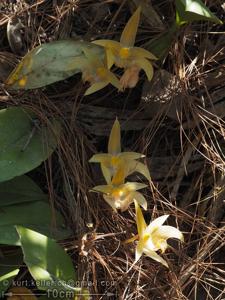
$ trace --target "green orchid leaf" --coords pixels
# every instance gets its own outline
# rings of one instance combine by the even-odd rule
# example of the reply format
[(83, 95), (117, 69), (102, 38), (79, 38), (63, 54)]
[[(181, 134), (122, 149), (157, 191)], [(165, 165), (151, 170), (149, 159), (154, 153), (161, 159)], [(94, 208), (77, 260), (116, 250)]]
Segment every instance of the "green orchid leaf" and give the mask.
[(38, 122), (34, 115), (18, 107), (12, 107), (10, 108), (0, 110), (0, 154), (0, 182), (9, 180), (17, 176), (22, 175), (37, 167), (52, 154), (57, 145), (57, 137), (59, 136), (60, 128), (59, 123), (54, 120), (51, 124), (51, 129), (40, 124), (37, 124)]
[(188, 22), (204, 20), (214, 22), (218, 24), (223, 24), (223, 22), (216, 17), (205, 5), (201, 0), (176, 0), (176, 10), (177, 10), (176, 14), (177, 24), (180, 25), (184, 24)]
[(14, 225), (2, 225), (4, 226), (0, 226), (0, 244), (10, 245), (15, 246), (20, 246), (20, 242), (19, 237)]
[(147, 48), (156, 56), (162, 61), (169, 51), (171, 45), (175, 39), (179, 31), (180, 26), (189, 22), (201, 20), (212, 21), (216, 23), (223, 24), (200, 0), (176, 0), (176, 20), (169, 28), (169, 29), (150, 41), (147, 45)]
[(38, 283), (42, 283), (37, 287), (41, 290), (51, 290), (55, 289), (60, 291), (61, 290), (73, 290), (74, 284), (70, 284), (76, 280), (76, 276), (72, 262), (70, 258), (63, 248), (59, 245), (53, 240), (46, 236), (34, 231), (24, 227), (20, 226), (16, 226), (18, 233), (20, 237), (21, 245), (24, 256), (24, 260), (30, 272), (33, 277)]
[[(66, 229), (62, 216), (58, 213), (51, 214), (53, 213), (48, 203), (41, 201), (36, 201), (34, 202), (29, 202), (15, 205), (11, 205), (6, 207), (2, 207), (0, 211), (0, 243), (3, 244), (16, 245), (20, 245), (18, 235), (15, 229), (15, 225), (21, 225), (27, 227), (36, 231), (47, 235), (57, 240), (65, 238), (71, 235), (70, 230)], [(56, 221), (55, 226), (52, 222), (53, 216)]]
[[(4, 269), (4, 274), (0, 274), (0, 298), (3, 298), (4, 296), (4, 292), (8, 289), (11, 284), (11, 283), (15, 277), (19, 272), (19, 269), (14, 267), (8, 267)], [(3, 273), (3, 272), (0, 271), (0, 273)]]
[(170, 27), (170, 28), (161, 34), (157, 36), (148, 43), (148, 48), (152, 53), (158, 57), (161, 62), (163, 59), (167, 54), (172, 44), (176, 38), (178, 32), (179, 26), (174, 22)]
[(102, 48), (91, 43), (81, 41), (77, 41), (70, 39), (72, 40), (61, 40), (41, 45), (35, 48), (27, 54), (25, 56), (6, 81), (5, 83), (13, 89), (32, 89), (42, 87), (58, 81), (63, 80), (79, 72), (80, 72), (80, 65), (78, 62), (79, 57), (82, 61), (84, 57), (83, 49), (89, 49), (89, 51), (102, 58), (104, 53)]
[(10, 286), (14, 277), (18, 274), (20, 266), (21, 266), (23, 262), (23, 258), (22, 253), (20, 249), (19, 249), (14, 252), (10, 252), (6, 255), (5, 253), (0, 259), (0, 298), (4, 298), (4, 293)]
[(65, 228), (63, 220), (59, 213), (56, 214), (56, 226), (51, 226), (52, 214), (49, 204), (47, 202), (48, 197), (41, 190), (28, 176), (21, 176), (0, 184), (0, 215), (1, 219), (0, 224), (0, 244), (5, 244), (19, 246), (20, 242), (19, 237), (14, 225), (19, 224), (47, 235), (57, 240), (64, 239), (71, 235), (71, 231)]
[(0, 207), (2, 207), (12, 205), (19, 203), (29, 202), (36, 201), (46, 201), (48, 198), (48, 196), (42, 192), (42, 191), (36, 183), (31, 179), (27, 176), (23, 175), (23, 176), (16, 177), (8, 181), (6, 181), (2, 183), (0, 183)]

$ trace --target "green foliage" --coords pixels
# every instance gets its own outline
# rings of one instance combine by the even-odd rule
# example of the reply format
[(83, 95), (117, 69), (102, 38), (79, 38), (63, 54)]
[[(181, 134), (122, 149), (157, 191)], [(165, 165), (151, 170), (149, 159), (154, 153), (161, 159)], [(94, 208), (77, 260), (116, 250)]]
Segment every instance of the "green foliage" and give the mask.
[[(57, 239), (61, 239), (70, 236), (70, 231), (66, 230), (61, 216), (57, 213), (56, 216), (56, 226), (52, 226), (52, 210), (47, 202), (48, 197), (28, 176), (14, 177), (31, 170), (37, 166), (51, 154), (56, 146), (56, 139), (50, 130), (44, 127), (38, 127), (32, 135), (32, 119), (35, 116), (20, 108), (14, 107), (0, 110), (0, 123), (1, 127), (0, 136), (1, 147), (0, 154), (0, 180), (5, 182), (0, 182), (0, 244), (20, 245), (19, 237), (14, 225), (22, 225)], [(55, 122), (54, 128), (59, 135), (59, 125)], [(8, 181), (4, 180), (15, 177)]]
[(35, 116), (29, 112), (17, 107), (12, 107), (0, 110), (0, 142), (1, 146), (0, 153), (0, 182), (5, 181), (17, 176), (24, 174), (40, 165), (45, 160), (50, 156), (56, 147), (57, 143), (57, 139), (56, 137), (59, 133), (60, 128), (58, 122), (54, 121), (52, 123), (52, 127), (55, 133), (50, 129), (41, 125), (35, 125)]
[(77, 63), (77, 59), (85, 57), (83, 51), (84, 47), (90, 50), (89, 51), (101, 56), (103, 56), (103, 49), (96, 45), (86, 42), (78, 41), (72, 40), (61, 40), (41, 45), (32, 50), (25, 56), (17, 67), (10, 75), (6, 82), (7, 85), (14, 89), (32, 89), (42, 87), (67, 78), (81, 71)]
[(0, 244), (3, 244), (15, 246), (20, 246), (20, 243), (18, 234), (14, 226), (15, 225), (1, 225), (0, 228)]
[(0, 184), (0, 244), (16, 245), (20, 245), (19, 237), (14, 225), (22, 225), (48, 235), (56, 239), (61, 239), (70, 236), (70, 231), (65, 229), (65, 225), (61, 216), (59, 213), (55, 213), (56, 226), (52, 226), (51, 219), (52, 221), (52, 211), (47, 201), (48, 199), (47, 195), (43, 193), (41, 189), (27, 176), (21, 176)]
[(54, 219), (55, 217), (58, 227), (53, 226), (52, 221), (52, 212), (49, 204), (43, 201), (37, 201), (33, 202), (30, 202), (12, 205), (5, 207), (0, 210), (0, 232), (5, 233), (0, 236), (0, 243), (5, 244), (20, 245), (20, 243), (14, 227), (16, 225), (21, 225), (37, 231), (44, 234), (57, 239), (61, 239), (67, 237), (70, 233), (65, 227), (62, 217), (59, 213), (55, 213)]
[(154, 39), (151, 40), (149, 44), (149, 48), (152, 53), (156, 55), (159, 59), (162, 59), (167, 53), (172, 43), (175, 39), (178, 31), (178, 27), (176, 23), (174, 23), (169, 29), (159, 36)]
[(1, 296), (3, 296), (2, 293), (6, 291), (9, 287), (14, 277), (18, 274), (19, 270), (19, 267), (22, 265), (23, 259), (21, 251), (19, 249), (11, 253), (5, 254), (4, 253), (0, 259), (0, 267), (1, 265), (0, 271), (0, 298), (2, 298)]
[(4, 295), (3, 292), (5, 292), (8, 288), (10, 285), (12, 281), (18, 273), (19, 271), (19, 269), (14, 267), (15, 266), (4, 266), (6, 267), (1, 270), (0, 270), (0, 298), (4, 298), (1, 296), (2, 293), (2, 296)]
[[(0, 138), (1, 147), (0, 154), (0, 236), (0, 244), (16, 246), (21, 246), (21, 242), (20, 237), (16, 229), (15, 225), (27, 227), (27, 231), (35, 230), (36, 234), (39, 232), (55, 239), (62, 239), (69, 236), (71, 232), (65, 228), (64, 222), (62, 216), (56, 212), (54, 214), (54, 223), (52, 223), (53, 217), (51, 208), (48, 202), (48, 196), (28, 177), (24, 175), (19, 177), (16, 176), (26, 173), (39, 165), (50, 156), (56, 147), (60, 128), (58, 122), (54, 121), (51, 123), (52, 130), (39, 124), (32, 113), (17, 107), (13, 107), (0, 110), (0, 127), (1, 125)], [(11, 280), (18, 274), (20, 265), (16, 263), (12, 266), (9, 264), (7, 259), (3, 256), (1, 266), (5, 267), (0, 274), (0, 289), (3, 293), (10, 285)], [(54, 249), (52, 249), (55, 255)]]
[(211, 21), (220, 24), (224, 23), (216, 17), (200, 0), (176, 0), (176, 20), (171, 24), (170, 28), (149, 42), (149, 47), (150, 51), (160, 59), (163, 59), (168, 52), (171, 45), (175, 39), (179, 31), (180, 26), (188, 23), (194, 21)]
[(223, 24), (223, 22), (216, 17), (204, 4), (201, 0), (176, 0), (176, 21), (178, 25), (181, 25), (189, 22), (202, 20), (211, 21), (219, 24)]
[(47, 195), (43, 193), (43, 192), (35, 182), (27, 176), (23, 175), (23, 176), (16, 177), (8, 181), (1, 183), (0, 184), (0, 207), (2, 207), (21, 203), (26, 202), (40, 201), (44, 201), (48, 199)]
[(35, 280), (39, 283), (43, 282), (43, 285), (40, 284), (39, 289), (44, 290), (52, 289), (63, 290), (73, 290), (73, 286), (70, 286), (72, 281), (76, 281), (76, 276), (72, 262), (70, 258), (66, 252), (53, 240), (46, 236), (24, 227), (18, 226), (16, 227), (20, 237), (22, 250), (24, 255), (24, 260), (31, 274)]

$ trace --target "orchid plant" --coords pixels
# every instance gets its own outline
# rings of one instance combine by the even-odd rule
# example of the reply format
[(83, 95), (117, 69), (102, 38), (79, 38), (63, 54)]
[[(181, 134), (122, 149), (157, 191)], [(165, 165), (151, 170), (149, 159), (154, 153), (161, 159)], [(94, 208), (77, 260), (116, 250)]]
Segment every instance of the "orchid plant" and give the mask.
[(135, 259), (136, 263), (139, 260), (143, 253), (150, 257), (154, 260), (162, 264), (168, 268), (167, 262), (156, 252), (159, 250), (164, 253), (168, 247), (167, 240), (170, 238), (175, 238), (184, 241), (183, 234), (176, 228), (171, 226), (163, 225), (169, 216), (170, 215), (164, 215), (159, 217), (154, 220), (147, 226), (141, 210), (139, 205), (137, 201), (133, 201), (135, 202), (136, 220), (138, 232), (138, 237), (139, 239), (136, 248)]
[(171, 226), (163, 225), (169, 216), (168, 214), (157, 218), (148, 225), (146, 223), (140, 207), (146, 210), (147, 208), (147, 202), (145, 198), (138, 190), (145, 188), (147, 185), (142, 183), (134, 182), (125, 182), (125, 178), (130, 174), (137, 171), (144, 175), (150, 181), (150, 175), (147, 166), (135, 160), (144, 156), (142, 154), (134, 152), (121, 152), (121, 139), (120, 124), (117, 118), (116, 119), (110, 133), (108, 145), (108, 153), (93, 155), (89, 162), (99, 162), (104, 176), (107, 183), (106, 185), (95, 186), (92, 191), (103, 193), (104, 200), (111, 206), (114, 211), (121, 210), (122, 212), (128, 209), (131, 203), (135, 202), (136, 218), (136, 222), (138, 231), (138, 235), (126, 241), (126, 243), (138, 239), (135, 257), (135, 263), (139, 260), (143, 253), (167, 267), (168, 267), (167, 262), (156, 252), (160, 250), (163, 254), (168, 247), (167, 240), (170, 238), (175, 238), (183, 241), (183, 234), (176, 228)]
[(89, 162), (96, 162), (100, 163), (103, 175), (106, 181), (107, 185), (102, 185), (94, 187), (91, 191), (101, 192), (105, 201), (115, 210), (119, 209), (123, 211), (127, 210), (130, 204), (136, 199), (141, 206), (145, 209), (147, 209), (147, 204), (146, 200), (143, 195), (139, 192), (136, 191), (144, 188), (148, 185), (142, 183), (134, 182), (125, 182), (125, 178), (129, 175), (134, 172), (138, 172), (145, 176), (150, 181), (150, 175), (147, 166), (136, 160), (145, 156), (141, 153), (133, 152), (121, 152), (121, 135), (120, 124), (117, 118), (116, 119), (111, 130), (109, 138), (108, 147), (108, 153), (98, 154), (93, 155)]
[(147, 50), (140, 47), (134, 47), (141, 11), (141, 7), (138, 7), (127, 23), (123, 31), (119, 42), (112, 40), (96, 40), (92, 42), (96, 44), (105, 47), (108, 65), (109, 69), (114, 64), (118, 67), (126, 70), (120, 80), (122, 91), (126, 88), (131, 88), (135, 87), (139, 79), (139, 73), (142, 68), (146, 74), (149, 81), (153, 78), (153, 67), (151, 61), (157, 59), (152, 53)]
[(84, 51), (85, 56), (84, 58), (80, 58), (74, 59), (73, 64), (77, 66), (82, 72), (82, 80), (85, 82), (89, 82), (90, 86), (86, 91), (84, 95), (89, 95), (103, 88), (109, 84), (111, 84), (118, 89), (121, 89), (121, 85), (117, 77), (109, 70), (107, 66), (106, 57), (102, 60), (99, 58), (99, 56), (90, 51), (86, 48), (83, 48), (83, 53)]
[(124, 183), (124, 170), (120, 169), (113, 178), (111, 184), (97, 186), (93, 188), (93, 191), (100, 192), (102, 192), (104, 200), (112, 207), (114, 211), (121, 210), (122, 212), (128, 209), (129, 206), (135, 199), (146, 211), (147, 207), (147, 202), (144, 196), (139, 192), (136, 191), (138, 190), (147, 187), (147, 185), (145, 184), (140, 183), (136, 182), (128, 182)]
[(117, 118), (116, 119), (110, 133), (108, 145), (108, 153), (102, 153), (93, 155), (89, 161), (95, 163), (100, 163), (103, 175), (108, 185), (111, 183), (112, 179), (121, 168), (123, 171), (124, 178), (121, 178), (120, 184), (122, 184), (125, 178), (129, 175), (135, 172), (139, 172), (149, 180), (150, 180), (150, 175), (147, 166), (137, 160), (137, 159), (145, 157), (143, 154), (135, 152), (121, 152), (121, 133), (120, 124)]
[(98, 191), (103, 193), (103, 197), (106, 202), (112, 207), (114, 211), (121, 210), (122, 212), (128, 209), (129, 205), (135, 200), (146, 210), (147, 208), (147, 202), (144, 196), (139, 192), (137, 192), (137, 190), (145, 188), (147, 185), (141, 183), (135, 182), (127, 182), (127, 183), (119, 185), (120, 186), (110, 185), (105, 185), (97, 186), (93, 188), (94, 191)]

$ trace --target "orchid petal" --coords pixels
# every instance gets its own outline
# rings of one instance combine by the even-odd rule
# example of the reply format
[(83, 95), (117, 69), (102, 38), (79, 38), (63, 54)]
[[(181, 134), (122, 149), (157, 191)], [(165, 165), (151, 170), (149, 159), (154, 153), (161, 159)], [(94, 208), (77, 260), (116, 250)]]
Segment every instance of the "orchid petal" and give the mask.
[(89, 64), (91, 64), (92, 65), (94, 69), (100, 67), (104, 67), (103, 61), (99, 58), (99, 56), (94, 53), (87, 48), (83, 47), (82, 50), (84, 53), (86, 57), (89, 62)]
[(108, 204), (115, 210), (117, 211), (118, 209), (122, 211), (122, 212), (128, 209), (128, 208), (132, 201), (132, 198), (129, 196), (125, 198), (127, 199), (122, 200), (118, 199), (114, 199), (113, 197), (107, 195), (103, 195), (103, 197)]
[(117, 210), (115, 203), (116, 202), (112, 199), (113, 198), (104, 194), (103, 197), (106, 202), (111, 206), (114, 211), (118, 211)]
[(94, 191), (101, 192), (105, 194), (111, 194), (113, 190), (113, 187), (110, 185), (98, 185), (100, 186), (95, 186), (92, 190)]
[(118, 120), (116, 117), (116, 119), (111, 130), (111, 131), (108, 144), (108, 152), (113, 155), (115, 155), (121, 152), (121, 140), (120, 125)]
[(131, 54), (133, 57), (142, 58), (147, 58), (151, 60), (157, 60), (157, 57), (149, 51), (143, 48), (139, 47), (133, 47), (131, 50)]
[(137, 58), (136, 60), (135, 58), (136, 65), (137, 65), (142, 69), (143, 69), (146, 74), (147, 77), (149, 81), (151, 81), (153, 77), (154, 70), (152, 64), (147, 59), (143, 58)]
[(115, 62), (115, 57), (112, 50), (110, 49), (106, 49), (106, 64), (109, 70), (111, 68)]
[(131, 243), (137, 240), (138, 239), (138, 235), (136, 235), (132, 237), (131, 238), (124, 241), (123, 243), (126, 244)]
[(147, 166), (144, 164), (140, 162), (136, 161), (130, 161), (128, 162), (127, 163), (128, 175), (133, 174), (131, 173), (137, 172), (141, 174), (147, 179), (150, 181), (151, 179), (151, 177)]
[(127, 23), (122, 33), (120, 40), (121, 44), (125, 47), (131, 47), (134, 45), (136, 37), (138, 26), (140, 18), (141, 11), (141, 7), (138, 7), (136, 11), (134, 13), (130, 18)]
[(113, 177), (112, 182), (113, 185), (120, 185), (124, 184), (125, 175), (125, 171), (124, 168), (119, 168), (121, 169), (118, 169), (116, 173)]
[(114, 55), (117, 55), (119, 52), (121, 48), (121, 44), (119, 42), (112, 40), (106, 40), (102, 39), (104, 40), (96, 40), (91, 43), (93, 43), (97, 45), (99, 45), (105, 48), (107, 64), (108, 68), (110, 69), (113, 64), (115, 63), (115, 59)]
[(147, 227), (145, 231), (145, 233), (150, 233), (156, 229), (157, 229), (161, 226), (163, 225), (163, 224), (169, 216), (170, 215), (165, 215), (161, 216), (152, 221)]
[(117, 200), (115, 201), (119, 203), (118, 207), (122, 212), (127, 210), (129, 206), (133, 201), (132, 193), (131, 193), (123, 200), (117, 201)]
[(137, 182), (128, 182), (124, 184), (124, 188), (125, 188), (130, 191), (134, 191), (145, 188), (146, 187), (148, 186), (145, 184), (144, 184)]
[(140, 153), (134, 152), (123, 152), (119, 155), (120, 157), (121, 158), (129, 160), (133, 160), (145, 157), (146, 156)]
[(167, 244), (166, 240), (161, 240), (160, 243), (160, 248), (159, 248), (161, 252), (161, 253), (165, 253), (166, 249), (168, 248), (168, 244)]
[(143, 249), (141, 244), (139, 240), (139, 242), (137, 244), (135, 252), (135, 263), (139, 260), (143, 253)]
[(169, 268), (169, 267), (166, 261), (159, 255), (154, 251), (149, 249), (144, 249), (144, 251), (143, 252), (148, 256), (154, 260), (161, 263), (162, 264), (166, 267)]
[(111, 155), (106, 153), (102, 153), (98, 154), (94, 154), (89, 160), (89, 162), (98, 163), (106, 162), (110, 162), (111, 158)]
[(146, 241), (145, 246), (145, 248), (153, 251), (157, 251), (159, 250), (159, 246), (158, 248), (154, 243), (152, 239), (152, 237), (150, 234)]
[(102, 39), (98, 40), (95, 40), (91, 42), (97, 45), (99, 45), (108, 49), (118, 49), (118, 51), (121, 47), (120, 43), (116, 41), (112, 40), (109, 40)]
[(135, 60), (136, 65), (130, 66), (129, 67), (129, 63), (127, 66), (124, 64), (125, 71), (121, 78), (120, 79), (121, 89), (122, 91), (127, 88), (134, 88), (136, 85), (139, 79), (139, 76), (140, 68), (137, 64)]
[(106, 86), (107, 86), (109, 82), (102, 81), (104, 82), (97, 82), (93, 84), (88, 88), (84, 94), (86, 96), (96, 92), (97, 91), (102, 89)]
[(107, 75), (107, 78), (110, 83), (119, 90), (121, 89), (121, 85), (119, 80), (118, 79), (113, 73), (109, 71)]
[(139, 239), (141, 239), (143, 235), (144, 231), (145, 231), (147, 226), (141, 210), (139, 205), (137, 201), (135, 199), (134, 201), (135, 205), (136, 217), (136, 222), (138, 231)]
[(86, 96), (87, 96), (96, 92), (102, 89), (108, 85), (108, 82), (104, 81), (100, 82), (97, 82), (93, 84), (88, 88), (84, 94)]
[(178, 239), (182, 241), (184, 241), (184, 238), (182, 232), (178, 229), (172, 226), (166, 226), (166, 225), (158, 228), (158, 229), (155, 233), (155, 235), (159, 236), (160, 239), (165, 239), (174, 238)]
[(141, 193), (137, 192), (133, 192), (132, 194), (133, 200), (134, 198), (143, 209), (144, 207), (144, 210), (147, 210), (147, 202), (145, 198)]
[(166, 239), (164, 239), (157, 235), (157, 232), (155, 232), (151, 235), (150, 235), (145, 245), (145, 248), (150, 250), (155, 251), (161, 250), (162, 253), (164, 253), (168, 246)]
[(102, 162), (101, 167), (101, 169), (104, 177), (107, 183), (107, 184), (111, 184), (112, 173), (109, 168), (107, 168)]

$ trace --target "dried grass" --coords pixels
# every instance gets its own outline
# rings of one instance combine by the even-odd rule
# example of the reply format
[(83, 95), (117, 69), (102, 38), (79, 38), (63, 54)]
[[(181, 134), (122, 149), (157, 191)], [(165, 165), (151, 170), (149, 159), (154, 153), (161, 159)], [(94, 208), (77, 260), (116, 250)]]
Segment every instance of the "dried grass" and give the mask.
[[(2, 107), (16, 105), (32, 108), (44, 123), (52, 116), (59, 118), (63, 125), (64, 131), (57, 152), (39, 172), (47, 175), (47, 185), (41, 181), (49, 193), (51, 201), (61, 209), (74, 233), (74, 238), (63, 242), (78, 269), (79, 279), (85, 284), (89, 284), (94, 299), (191, 299), (195, 300), (224, 299), (225, 270), (224, 266), (225, 232), (224, 187), (225, 147), (224, 100), (225, 95), (224, 78), (225, 38), (220, 32), (224, 31), (223, 26), (216, 26), (204, 22), (191, 24), (184, 28), (172, 47), (163, 68), (179, 79), (181, 92), (178, 103), (172, 95), (162, 103), (158, 102), (157, 113), (152, 119), (148, 116), (147, 106), (151, 110), (151, 101), (147, 104), (140, 98), (144, 77), (135, 90), (119, 94), (109, 88), (86, 98), (82, 98), (83, 90), (79, 75), (44, 89), (26, 92), (14, 92), (5, 90), (3, 86), (0, 91)], [(120, 118), (123, 130), (123, 144), (125, 148), (146, 153), (152, 177), (149, 187), (145, 192), (149, 207), (145, 215), (148, 220), (165, 213), (171, 215), (170, 221), (184, 232), (185, 242), (182, 246), (171, 242), (171, 247), (165, 256), (169, 263), (171, 270), (165, 270), (161, 265), (144, 256), (137, 264), (133, 266), (135, 245), (122, 243), (136, 233), (133, 206), (126, 213), (114, 214), (101, 197), (88, 191), (93, 186), (102, 182), (99, 167), (89, 164), (88, 160), (93, 153), (106, 150), (106, 138), (116, 114)], [(8, 52), (16, 61), (16, 56), (24, 53), (12, 53), (7, 43), (6, 26), (9, 19), (18, 16), (24, 25), (22, 37), (25, 52), (41, 43), (61, 38), (74, 37), (88, 39), (104, 37), (112, 38), (117, 37), (129, 15), (128, 1), (65, 1), (58, 1), (21, 1), (9, 5), (8, 1), (2, 1), (1, 5), (2, 13), (0, 21), (1, 41), (1, 53)], [(139, 30), (139, 44), (143, 44), (151, 38), (160, 28), (150, 28), (145, 18)], [(167, 13), (168, 4), (164, 1), (151, 1), (160, 17), (165, 15), (166, 27), (171, 20)], [(220, 1), (211, 1), (213, 11), (223, 20), (224, 14)], [(173, 109), (173, 118), (168, 117), (168, 110)], [(102, 107), (109, 113), (102, 114)]]

